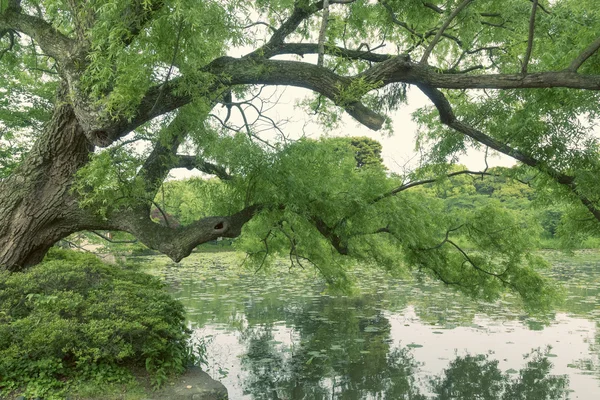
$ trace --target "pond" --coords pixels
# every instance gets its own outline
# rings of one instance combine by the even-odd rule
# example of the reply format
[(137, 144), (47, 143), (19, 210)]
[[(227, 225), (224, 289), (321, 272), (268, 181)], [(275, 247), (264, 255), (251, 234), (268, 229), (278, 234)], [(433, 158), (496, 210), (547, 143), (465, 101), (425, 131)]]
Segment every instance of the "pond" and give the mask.
[(559, 253), (544, 253), (554, 265), (551, 274), (562, 282), (567, 291), (566, 303), (553, 314), (532, 318), (516, 307), (510, 296), (492, 305), (470, 300), (435, 282), (408, 282), (371, 269), (356, 268), (357, 287), (350, 296), (328, 294), (322, 281), (313, 271), (288, 268), (284, 263), (269, 273), (256, 273), (240, 267), (243, 258), (235, 252), (193, 254), (177, 266), (163, 257), (152, 257), (153, 270), (170, 284), (174, 295), (184, 303), (195, 339), (206, 346), (208, 353), (207, 372), (227, 386), (231, 399), (487, 399), (595, 399), (600, 399), (600, 297), (600, 253), (582, 252), (572, 257)]

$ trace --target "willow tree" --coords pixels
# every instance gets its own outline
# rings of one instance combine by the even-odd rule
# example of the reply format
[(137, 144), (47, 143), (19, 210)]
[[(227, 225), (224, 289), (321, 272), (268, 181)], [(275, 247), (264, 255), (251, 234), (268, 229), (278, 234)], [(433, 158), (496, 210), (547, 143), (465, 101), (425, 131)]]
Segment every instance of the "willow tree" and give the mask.
[[(526, 295), (539, 279), (532, 269), (537, 262), (528, 252), (530, 234), (516, 229), (521, 223), (511, 214), (494, 207), (461, 215), (446, 215), (443, 209), (408, 190), (419, 182), (404, 182), (373, 166), (357, 168), (353, 153), (322, 141), (265, 140), (247, 114), (253, 106), (264, 121), (270, 121), (257, 104), (265, 86), (282, 85), (309, 89), (316, 97), (305, 104), (326, 123), (346, 112), (367, 129), (381, 130), (402, 104), (409, 86), (422, 91), (433, 104), (416, 115), (422, 126), (420, 142), (436, 165), (470, 146), (484, 146), (517, 159), (530, 184), (571, 202), (585, 229), (594, 229), (600, 217), (597, 142), (592, 130), (598, 114), (600, 14), (593, 0), (506, 0), (379, 0), (280, 0), (251, 2), (234, 0), (3, 0), (0, 4), (2, 119), (0, 203), (0, 266), (15, 272), (38, 263), (56, 241), (80, 230), (126, 230), (148, 246), (180, 261), (199, 244), (220, 237), (238, 237), (244, 231), (241, 241), (258, 261), (285, 248), (293, 263), (312, 263), (333, 279), (346, 258), (373, 260), (392, 269), (400, 265), (422, 271), (476, 294), (485, 286), (490, 294), (507, 287)], [(211, 199), (211, 215), (177, 228), (155, 222), (150, 216), (156, 195), (171, 168), (194, 168), (225, 181), (224, 188), (198, 194)], [(457, 234), (467, 238), (479, 251), (469, 254), (453, 240)]]

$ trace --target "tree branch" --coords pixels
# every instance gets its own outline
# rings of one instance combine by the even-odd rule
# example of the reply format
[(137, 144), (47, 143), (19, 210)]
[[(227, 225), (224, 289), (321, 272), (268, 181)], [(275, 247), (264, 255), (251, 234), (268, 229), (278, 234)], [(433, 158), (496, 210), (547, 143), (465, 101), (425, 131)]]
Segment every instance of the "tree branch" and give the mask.
[(18, 33), (13, 30), (10, 29), (0, 32), (0, 39), (4, 38), (7, 34), (9, 38), (9, 45), (5, 48), (1, 50), (0, 51), (0, 59), (8, 52), (13, 50), (15, 42), (15, 36), (18, 36)]
[(441, 91), (426, 85), (417, 85), (430, 99), (434, 104), (438, 110), (440, 117), (442, 123), (465, 135), (474, 139), (480, 143), (484, 144), (495, 150), (514, 158), (528, 166), (533, 167), (549, 176), (558, 183), (567, 187), (582, 203), (594, 216), (600, 222), (600, 210), (595, 203), (585, 196), (577, 191), (577, 185), (573, 176), (564, 174), (554, 169), (550, 166), (522, 152), (496, 140), (469, 125), (458, 120), (454, 114), (450, 104)]
[(395, 14), (394, 11), (390, 5), (384, 0), (379, 0), (379, 2), (387, 11), (393, 23), (403, 28), (408, 31), (411, 35), (415, 36), (421, 39), (423, 39), (423, 35), (420, 33), (411, 28), (407, 23), (398, 19)]
[[(348, 49), (337, 46), (324, 46), (324, 53), (329, 55), (341, 57), (349, 59), (369, 61), (372, 62), (383, 62), (395, 56), (394, 55), (373, 53), (372, 51), (356, 50)], [(302, 56), (305, 54), (318, 54), (319, 50), (318, 44), (306, 43), (284, 43), (272, 52), (273, 56), (284, 54), (294, 54)]]
[(498, 279), (504, 284), (516, 290), (517, 290), (517, 286), (503, 278), (507, 271), (507, 269), (501, 273), (496, 273), (488, 271), (478, 266), (462, 248), (452, 241), (449, 238), (446, 242), (453, 246), (459, 253), (461, 253), (466, 262), (470, 264), (474, 269), (486, 275), (488, 275)]
[(582, 65), (585, 61), (600, 49), (600, 37), (599, 37), (581, 52), (572, 62), (566, 70), (570, 72), (576, 72)]
[(21, 13), (19, 8), (11, 7), (0, 14), (0, 31), (9, 30), (15, 30), (33, 38), (44, 52), (58, 61), (64, 66), (68, 65), (72, 60), (70, 58), (75, 45), (74, 41), (58, 31), (49, 23), (40, 18), (26, 14)]
[(185, 168), (189, 170), (196, 169), (202, 172), (212, 175), (216, 176), (222, 180), (230, 180), (234, 178), (230, 175), (229, 175), (224, 167), (204, 161), (195, 156), (187, 155), (183, 155), (177, 154), (177, 162), (174, 166), (174, 168)]
[(326, 238), (336, 250), (339, 254), (343, 255), (347, 255), (349, 251), (347, 244), (343, 242), (341, 237), (335, 233), (335, 226), (332, 228), (327, 225), (321, 218), (314, 216), (309, 217), (313, 224), (322, 236)]
[[(385, 194), (378, 197), (375, 201), (378, 201), (396, 194), (414, 187), (436, 182), (440, 178), (434, 178), (432, 179), (428, 179), (417, 181), (410, 182), (402, 185)], [(463, 175), (468, 174), (466, 175), (488, 176), (501, 177), (497, 174), (488, 173), (483, 171), (477, 171), (463, 170), (444, 175), (443, 178), (450, 178), (456, 176)]]
[(521, 73), (524, 75), (527, 73), (528, 64), (531, 56), (533, 45), (534, 36), (535, 30), (535, 23), (536, 13), (538, 6), (538, 0), (532, 0), (532, 9), (530, 17), (529, 26), (529, 31), (527, 48), (523, 62)]
[(439, 112), (441, 122), (459, 132), (493, 149), (509, 156), (527, 165), (549, 173), (558, 182), (564, 184), (573, 184), (574, 178), (550, 169), (538, 160), (489, 136), (465, 123), (462, 122), (457, 119), (449, 102), (441, 91), (426, 85), (417, 85), (426, 96), (429, 97)]
[(275, 32), (264, 46), (246, 55), (245, 58), (252, 58), (259, 57), (270, 58), (273, 52), (278, 46), (282, 45), (286, 37), (292, 33), (301, 23), (322, 8), (322, 2), (318, 3), (309, 4), (308, 1), (296, 1), (292, 13), (281, 25)]
[[(420, 85), (432, 88), (477, 89), (482, 88), (497, 89), (552, 88), (561, 87), (594, 90), (600, 90), (600, 75), (584, 75), (568, 71), (531, 73), (526, 75), (518, 74), (498, 74), (476, 75), (449, 73), (440, 72), (430, 67), (412, 62), (406, 54), (389, 58), (354, 76), (348, 77), (338, 75), (326, 68), (320, 68), (313, 64), (296, 61), (223, 57), (216, 59), (200, 71), (213, 74), (216, 78), (210, 85), (199, 88), (204, 92), (215, 94), (215, 103), (225, 88), (237, 85), (255, 84), (296, 86), (309, 89), (326, 97), (338, 104), (342, 91), (354, 82), (362, 79), (379, 87), (393, 83), (404, 83)], [(98, 127), (104, 134), (105, 140), (99, 140), (94, 143), (100, 146), (106, 146), (154, 117), (174, 110), (192, 101), (192, 96), (179, 94), (178, 88), (184, 77), (177, 77), (165, 84), (163, 90), (159, 85), (149, 89), (138, 108), (137, 114), (131, 119), (122, 119), (105, 127)], [(352, 103), (340, 104), (347, 112), (361, 123), (371, 129), (379, 130), (386, 119), (357, 101)], [(153, 107), (162, 89), (163, 94), (157, 106)]]
[(167, 127), (163, 128), (153, 149), (136, 175), (141, 178), (145, 185), (145, 189), (149, 199), (153, 199), (171, 169), (175, 166), (178, 161), (175, 155), (179, 147), (185, 139), (187, 133), (180, 124), (180, 119), (178, 114)]
[(443, 14), (445, 11), (441, 8), (436, 5), (433, 4), (428, 2), (424, 2), (423, 5), (424, 6), (434, 11), (439, 14)]
[[(340, 76), (325, 68), (320, 68), (313, 64), (293, 61), (273, 60), (266, 60), (243, 58), (221, 57), (203, 68), (203, 72), (211, 73), (218, 78), (208, 87), (202, 87), (203, 92), (215, 94), (214, 103), (218, 102), (219, 94), (227, 87), (250, 84), (285, 85), (307, 88), (323, 95), (338, 104), (341, 91), (352, 82), (351, 78)], [(180, 77), (173, 79), (164, 85), (153, 86), (142, 99), (135, 116), (130, 119), (122, 119), (105, 127), (95, 127), (103, 133), (102, 140), (97, 140), (94, 144), (104, 147), (130, 132), (137, 127), (157, 116), (170, 112), (191, 102), (193, 97), (186, 95), (181, 95), (178, 86), (184, 78)], [(375, 130), (380, 129), (385, 120), (382, 116), (371, 110), (358, 101), (341, 104), (348, 113), (364, 125)], [(157, 103), (156, 98), (160, 95), (162, 100)]]
[(317, 66), (322, 67), (324, 59), (324, 45), (329, 16), (329, 0), (323, 0), (323, 13), (321, 25), (319, 33), (318, 42), (318, 55)]
[(229, 216), (214, 216), (203, 218), (187, 226), (168, 227), (152, 221), (144, 208), (139, 208), (127, 210), (121, 210), (110, 216), (106, 224), (112, 230), (119, 230), (131, 233), (149, 248), (156, 250), (170, 257), (173, 261), (178, 262), (189, 255), (196, 246), (221, 237), (235, 238), (240, 235), (243, 225), (249, 221), (262, 207), (258, 205), (253, 205)]
[(123, 20), (129, 22), (127, 27), (128, 35), (122, 38), (123, 41), (126, 46), (130, 44), (137, 37), (144, 27), (164, 5), (164, 1), (160, 0), (153, 0), (149, 1), (145, 0), (139, 0), (131, 3), (123, 16)]
[(425, 51), (420, 61), (420, 64), (426, 64), (429, 57), (434, 48), (442, 36), (444, 32), (448, 27), (452, 21), (472, 0), (464, 0), (450, 15), (439, 30), (434, 38)]

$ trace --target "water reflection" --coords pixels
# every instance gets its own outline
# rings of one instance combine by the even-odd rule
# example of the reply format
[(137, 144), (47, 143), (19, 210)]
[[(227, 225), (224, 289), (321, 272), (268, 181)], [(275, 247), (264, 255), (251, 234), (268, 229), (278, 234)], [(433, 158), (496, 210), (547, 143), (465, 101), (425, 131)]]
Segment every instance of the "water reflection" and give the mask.
[[(530, 400), (551, 400), (568, 398), (568, 378), (564, 375), (551, 375), (551, 363), (546, 353), (538, 349), (528, 355), (525, 366), (515, 375), (500, 371), (498, 360), (490, 359), (487, 354), (457, 356), (440, 375), (420, 377), (420, 366), (413, 356), (410, 346), (392, 347), (390, 323), (382, 311), (368, 307), (364, 299), (329, 298), (317, 303), (308, 303), (306, 308), (297, 313), (293, 323), (297, 343), (290, 352), (281, 351), (280, 341), (275, 340), (274, 325), (250, 326), (238, 338), (246, 350), (241, 359), (242, 369), (247, 373), (242, 385), (244, 394), (258, 400), (293, 399), (345, 399), (394, 399), (417, 400), (435, 399)], [(346, 315), (338, 311), (343, 309), (364, 310)]]
[(318, 278), (301, 271), (264, 276), (229, 267), (237, 263), (220, 254), (188, 259), (182, 266), (168, 267), (166, 260), (157, 271), (169, 282), (176, 283), (174, 293), (187, 306), (190, 323), (198, 335), (210, 337), (210, 373), (226, 385), (232, 399), (531, 399), (599, 399), (600, 395), (599, 374), (600, 335), (595, 327), (600, 315), (600, 274), (597, 261), (582, 263), (574, 269), (558, 261), (554, 273), (565, 282), (569, 292), (565, 307), (557, 313), (535, 318), (524, 315), (509, 298), (494, 304), (473, 302), (432, 283), (406, 283), (369, 271), (356, 270), (361, 293), (354, 296), (331, 296), (323, 293), (324, 286)]

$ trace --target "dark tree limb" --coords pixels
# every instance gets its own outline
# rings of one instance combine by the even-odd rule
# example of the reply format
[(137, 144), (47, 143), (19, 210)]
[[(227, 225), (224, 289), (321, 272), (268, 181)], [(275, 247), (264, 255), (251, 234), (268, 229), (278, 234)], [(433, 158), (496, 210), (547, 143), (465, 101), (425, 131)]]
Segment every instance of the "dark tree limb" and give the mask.
[[(349, 49), (337, 46), (328, 46), (330, 45), (324, 47), (324, 54), (356, 60), (361, 60), (373, 62), (383, 62), (395, 56), (394, 55), (374, 53), (372, 51), (356, 50)], [(319, 50), (318, 44), (306, 43), (285, 43), (278, 47), (272, 52), (273, 56), (284, 54), (294, 54), (302, 56), (306, 54), (317, 54)]]
[(149, 248), (159, 251), (177, 262), (189, 255), (196, 246), (221, 237), (235, 238), (240, 235), (243, 226), (262, 208), (257, 205), (253, 205), (229, 216), (216, 216), (206, 217), (186, 226), (168, 227), (152, 221), (144, 208), (121, 210), (111, 215), (105, 226), (112, 230), (119, 230), (131, 233)]
[(277, 31), (278, 30), (271, 25), (265, 22), (261, 21), (257, 21), (257, 22), (252, 23), (242, 27), (242, 29), (248, 29), (252, 27), (260, 25), (265, 26), (269, 29), (272, 31), (270, 32), (276, 33)]
[(457, 15), (466, 7), (470, 4), (472, 0), (464, 0), (459, 5), (450, 15), (439, 30), (432, 41), (426, 49), (422, 57), (421, 56), (420, 64), (426, 64), (430, 55), (434, 48), (437, 44), (446, 30)]
[(422, 251), (429, 251), (436, 250), (440, 248), (446, 243), (450, 240), (450, 234), (460, 229), (466, 225), (462, 224), (454, 228), (451, 228), (446, 231), (444, 239), (439, 243), (436, 245), (432, 247), (420, 249), (418, 250)]
[(145, 26), (155, 15), (159, 11), (164, 7), (164, 2), (161, 0), (157, 0), (147, 1), (137, 0), (130, 3), (125, 12), (124, 20), (129, 22), (127, 27), (128, 35), (122, 38), (124, 44), (128, 46), (139, 34), (143, 30)]
[(505, 144), (498, 141), (469, 125), (458, 120), (455, 116), (450, 104), (440, 90), (423, 85), (417, 85), (430, 99), (436, 107), (439, 113), (441, 122), (451, 128), (488, 146), (493, 149), (518, 160), (527, 165), (547, 174), (556, 182), (567, 187), (582, 203), (594, 216), (600, 222), (600, 208), (591, 200), (584, 195), (578, 192), (575, 177), (561, 173), (537, 159)]
[(529, 26), (528, 42), (526, 51), (522, 65), (521, 73), (524, 75), (526, 74), (532, 51), (534, 39), (535, 29), (536, 12), (538, 7), (538, 0), (532, 0), (532, 9), (530, 17)]
[(423, 5), (424, 6), (434, 11), (439, 14), (443, 14), (445, 12), (443, 9), (436, 5), (428, 2), (424, 2)]
[(600, 37), (599, 37), (587, 47), (574, 59), (566, 70), (572, 72), (576, 72), (583, 64), (587, 59), (597, 52), (600, 47)]
[[(536, 2), (538, 7), (545, 13), (549, 15), (552, 13), (543, 6), (544, 5), (539, 4), (539, 2)], [(534, 0), (530, 0), (530, 2), (534, 3)]]
[[(409, 182), (398, 187), (376, 198), (373, 203), (395, 195), (403, 191), (410, 189), (414, 187), (420, 186), (431, 183), (437, 182), (440, 178), (434, 178), (432, 179), (428, 179), (416, 181)], [(484, 176), (489, 176), (500, 177), (501, 175), (489, 173), (484, 171), (477, 171), (463, 170), (444, 175), (443, 178), (450, 178), (455, 176), (464, 175), (470, 175), (483, 177)]]
[(234, 178), (228, 173), (224, 167), (202, 160), (195, 156), (187, 155), (182, 155), (178, 154), (176, 157), (177, 164), (174, 164), (174, 168), (185, 168), (189, 170), (196, 169), (200, 171), (208, 174), (217, 176), (220, 180), (230, 180)]
[[(436, 36), (439, 30), (433, 29), (423, 34), (423, 33), (418, 32), (405, 22), (400, 20), (396, 17), (392, 8), (385, 0), (379, 0), (380, 4), (385, 8), (389, 15), (392, 22), (397, 25), (401, 27), (410, 33), (410, 34), (418, 39), (418, 43), (413, 48), (420, 46), (424, 41), (426, 39), (432, 36)], [(458, 38), (445, 32), (441, 32), (441, 36), (449, 39), (455, 42), (460, 46), (462, 46), (462, 41)]]
[(498, 141), (482, 132), (467, 124), (462, 122), (457, 119), (449, 102), (440, 90), (424, 85), (417, 85), (426, 96), (429, 97), (439, 112), (441, 122), (459, 132), (497, 151), (507, 155), (529, 166), (545, 172), (552, 176), (558, 183), (569, 185), (574, 183), (574, 178), (551, 169), (540, 161), (527, 154)]
[[(313, 64), (295, 61), (222, 57), (213, 61), (201, 70), (219, 77), (210, 87), (202, 87), (201, 89), (218, 97), (226, 87), (251, 84), (286, 85), (309, 89), (326, 97), (342, 107), (359, 122), (371, 129), (379, 130), (386, 119), (357, 101), (339, 105), (341, 91), (359, 79), (381, 86), (400, 82), (434, 88), (477, 89), (483, 88), (494, 89), (554, 88), (560, 87), (593, 90), (600, 90), (600, 75), (584, 75), (568, 71), (530, 73), (526, 75), (518, 74), (494, 74), (476, 75), (439, 72), (432, 68), (412, 62), (408, 56), (402, 55), (386, 59), (356, 76), (347, 77), (338, 75), (326, 68), (320, 68)], [(96, 141), (95, 145), (106, 146), (154, 117), (170, 112), (192, 101), (192, 97), (176, 93), (178, 85), (183, 78), (178, 77), (165, 84), (150, 88), (139, 105), (137, 114), (130, 120), (122, 119), (105, 127), (103, 140)], [(161, 101), (154, 107), (162, 89)]]
[[(32, 38), (46, 54), (54, 58), (65, 66), (70, 64), (71, 60), (71, 54), (75, 47), (75, 42), (55, 29), (51, 24), (40, 18), (26, 14), (20, 13), (20, 7), (10, 7), (0, 14), (0, 31), (11, 30), (20, 32)], [(13, 3), (19, 4), (18, 1)]]
[(324, 220), (320, 218), (315, 216), (311, 216), (310, 219), (313, 224), (322, 236), (326, 238), (336, 250), (340, 254), (347, 255), (349, 251), (347, 245), (339, 235), (335, 233), (335, 229), (337, 225), (332, 228), (327, 225)]
[[(323, 9), (323, 0), (312, 4), (307, 0), (300, 0), (295, 2), (294, 8), (291, 14), (274, 33), (266, 44), (260, 48), (246, 55), (247, 58), (268, 58), (272, 57), (274, 50), (278, 47), (283, 44), (285, 39), (296, 30), (299, 25), (305, 20), (322, 9)], [(330, 4), (335, 2), (330, 0)]]
[(15, 36), (19, 36), (17, 32), (11, 29), (8, 29), (1, 32), (0, 33), (0, 39), (6, 37), (4, 36), (8, 36), (9, 40), (9, 45), (5, 48), (1, 50), (0, 51), (0, 59), (8, 52), (13, 50), (15, 42)]
[(136, 175), (142, 179), (145, 185), (145, 190), (149, 199), (153, 199), (155, 195), (170, 171), (176, 165), (178, 161), (175, 156), (178, 149), (185, 139), (187, 132), (180, 124), (180, 119), (176, 116), (171, 123), (160, 132), (159, 137), (153, 149)]

